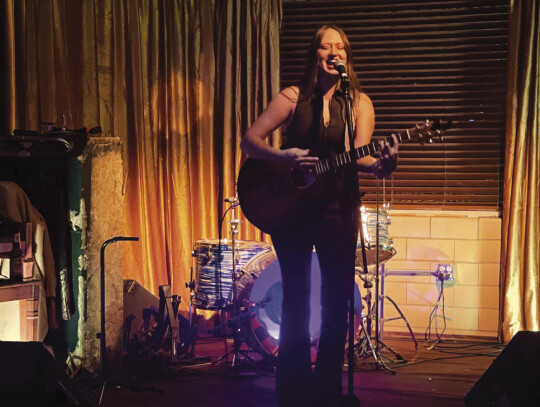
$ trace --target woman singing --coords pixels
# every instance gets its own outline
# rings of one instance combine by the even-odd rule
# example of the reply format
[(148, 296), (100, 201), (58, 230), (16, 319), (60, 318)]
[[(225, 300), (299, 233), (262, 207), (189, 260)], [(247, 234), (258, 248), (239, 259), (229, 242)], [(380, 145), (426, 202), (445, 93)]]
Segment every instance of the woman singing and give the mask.
[[(391, 147), (386, 141), (382, 146), (379, 160), (368, 155), (357, 161), (356, 165), (338, 171), (330, 180), (324, 183), (324, 192), (315, 199), (311, 199), (291, 220), (270, 235), (277, 254), (282, 274), (283, 298), (276, 385), (277, 395), (281, 406), (339, 406), (342, 402), (342, 374), (347, 326), (348, 299), (354, 283), (354, 270), (358, 225), (358, 211), (354, 188), (357, 170), (373, 173), (379, 178), (388, 177), (396, 167), (398, 145), (396, 137)], [(242, 149), (252, 158), (271, 161), (309, 172), (319, 160), (349, 150), (349, 138), (346, 130), (345, 101), (340, 88), (340, 76), (334, 65), (339, 62), (345, 64), (350, 80), (355, 148), (370, 143), (374, 127), (374, 110), (370, 98), (362, 92), (354, 72), (349, 41), (341, 29), (333, 25), (325, 25), (316, 32), (310, 45), (305, 71), (299, 84), (282, 90), (274, 99), (246, 133), (241, 144)], [(311, 261), (313, 248), (317, 251), (321, 272), (322, 322), (316, 364), (313, 373), (311, 365), (309, 322), (310, 318), (309, 299), (310, 295)], [(280, 150), (270, 146), (263, 140), (279, 127), (285, 127), (285, 144)]]

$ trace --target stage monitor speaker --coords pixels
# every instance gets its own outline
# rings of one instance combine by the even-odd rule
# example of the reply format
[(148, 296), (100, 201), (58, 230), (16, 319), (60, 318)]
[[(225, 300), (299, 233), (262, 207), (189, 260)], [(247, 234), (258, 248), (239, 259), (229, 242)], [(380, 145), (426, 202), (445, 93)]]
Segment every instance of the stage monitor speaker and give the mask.
[[(124, 338), (125, 341), (124, 346), (126, 351), (128, 346), (129, 340), (133, 339), (135, 334), (144, 323), (143, 313), (145, 309), (152, 308), (158, 311), (160, 307), (160, 299), (147, 290), (135, 280), (127, 279), (124, 282), (124, 327), (129, 324), (129, 336)], [(179, 312), (177, 316), (179, 328), (179, 336), (184, 349), (185, 350), (192, 344), (195, 339), (196, 334), (195, 329), (191, 327), (188, 319)]]
[(123, 313), (124, 317), (124, 321), (130, 320), (130, 330), (129, 339), (132, 339), (134, 335), (142, 324), (143, 322), (143, 310), (152, 307), (158, 310), (159, 308), (160, 299), (147, 290), (135, 280), (127, 279), (123, 282), (124, 296), (124, 309)]
[(41, 342), (0, 342), (0, 406), (6, 407), (11, 406), (15, 407), (26, 406), (75, 406), (90, 407), (94, 406), (79, 388), (72, 379), (68, 377), (60, 365), (44, 347)]
[(514, 406), (540, 406), (540, 332), (521, 331), (516, 334), (464, 398), (465, 406), (470, 407), (495, 406), (499, 407)]

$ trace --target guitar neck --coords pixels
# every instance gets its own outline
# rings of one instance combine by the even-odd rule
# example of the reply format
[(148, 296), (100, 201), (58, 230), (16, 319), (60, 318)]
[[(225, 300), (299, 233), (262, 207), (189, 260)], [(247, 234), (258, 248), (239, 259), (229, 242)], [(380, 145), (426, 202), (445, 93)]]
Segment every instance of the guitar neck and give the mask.
[[(381, 149), (379, 141), (372, 141), (372, 142), (364, 146), (338, 154), (328, 159), (320, 160), (315, 166), (315, 171), (316, 175), (322, 175), (330, 172), (339, 170), (339, 169), (352, 164), (356, 162), (356, 160), (375, 153)], [(407, 142), (413, 139), (412, 135), (417, 129), (413, 129), (409, 130), (406, 130), (406, 134), (397, 133), (396, 137), (399, 143)], [(388, 142), (392, 142), (393, 138), (390, 136), (385, 139)]]

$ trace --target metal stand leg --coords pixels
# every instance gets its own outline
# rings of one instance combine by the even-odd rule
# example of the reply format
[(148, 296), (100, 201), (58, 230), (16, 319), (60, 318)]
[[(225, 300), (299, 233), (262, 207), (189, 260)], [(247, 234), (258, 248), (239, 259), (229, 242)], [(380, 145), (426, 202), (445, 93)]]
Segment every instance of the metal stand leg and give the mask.
[(211, 364), (214, 365), (218, 363), (224, 359), (228, 360), (228, 356), (232, 354), (233, 358), (231, 367), (236, 370), (239, 366), (240, 356), (250, 361), (254, 361), (255, 360), (248, 355), (251, 352), (259, 353), (254, 350), (249, 350), (241, 349), (242, 342), (244, 342), (241, 337), (242, 333), (242, 324), (245, 324), (245, 320), (251, 317), (251, 315), (259, 309), (264, 307), (269, 300), (259, 302), (245, 311), (235, 316), (223, 324), (217, 326), (210, 331), (215, 332), (221, 330), (224, 326), (233, 327), (234, 331), (233, 339), (234, 339), (232, 348), (218, 359)]
[(105, 276), (105, 250), (107, 245), (120, 241), (138, 241), (139, 237), (130, 237), (118, 236), (107, 240), (102, 244), (100, 252), (100, 308), (101, 330), (97, 335), (100, 342), (100, 374), (99, 378), (101, 383), (101, 390), (98, 405), (101, 406), (107, 384), (118, 387), (126, 387), (130, 388), (134, 391), (151, 391), (163, 394), (164, 391), (153, 386), (143, 386), (132, 383), (126, 383), (114, 380), (108, 378), (105, 372), (106, 335), (105, 326), (105, 289), (106, 285)]
[[(355, 344), (356, 354), (359, 358), (373, 355), (376, 366), (385, 368), (387, 370), (392, 371), (383, 364), (382, 359), (395, 363), (406, 363), (407, 361), (396, 351), (389, 346), (383, 341), (384, 329), (384, 323), (391, 320), (402, 319), (405, 323), (415, 346), (415, 351), (418, 351), (418, 344), (408, 321), (403, 313), (394, 300), (389, 296), (384, 294), (384, 264), (381, 267), (381, 292), (379, 296), (379, 302), (371, 303), (372, 295), (370, 289), (372, 285), (368, 280), (368, 276), (364, 277), (360, 276), (366, 284), (365, 285), (368, 290), (364, 299), (367, 303), (368, 315), (366, 315), (367, 324), (362, 324), (362, 329), (364, 336), (360, 341)], [(384, 319), (384, 300), (386, 299), (391, 303), (399, 314), (399, 317)], [(375, 324), (380, 324), (380, 329), (373, 338), (370, 337), (372, 323), (373, 319)], [(383, 350), (387, 350), (392, 354), (394, 359), (384, 355)], [(377, 316), (376, 308), (378, 304), (380, 312)], [(371, 342), (374, 341), (375, 345)]]
[[(379, 299), (380, 303), (380, 322), (381, 330), (379, 338), (381, 343), (384, 338), (384, 326), (385, 322), (399, 319), (403, 319), (407, 327), (413, 341), (415, 345), (415, 351), (418, 352), (418, 345), (417, 341), (408, 321), (401, 310), (393, 299), (385, 294), (385, 283), (386, 271), (383, 263), (381, 266), (381, 291)], [(387, 319), (384, 318), (384, 300), (387, 299), (394, 307), (400, 316), (398, 317)], [(387, 349), (393, 353), (396, 353), (386, 345), (384, 345)], [(399, 357), (395, 356), (399, 361), (404, 359), (398, 354)]]
[[(384, 322), (386, 322), (399, 319), (403, 319), (407, 327), (415, 346), (415, 351), (418, 352), (418, 344), (414, 334), (410, 325), (404, 314), (392, 298), (386, 295), (382, 296), (381, 297), (381, 301), (385, 301), (383, 300), (386, 299), (394, 306), (396, 310), (400, 315), (399, 317), (390, 318), (385, 320)], [(381, 320), (381, 326), (383, 326), (383, 322)]]
[(360, 322), (362, 331), (364, 335), (360, 341), (355, 344), (356, 357), (359, 358), (373, 357), (375, 366), (378, 370), (381, 368), (395, 375), (396, 372), (387, 367), (382, 358), (383, 355), (378, 353), (378, 349), (380, 341), (375, 340), (375, 346), (373, 343), (370, 333), (372, 329), (371, 325), (375, 307), (378, 303), (374, 303), (371, 307), (371, 292), (368, 288), (368, 292), (365, 298), (367, 303), (368, 314), (366, 317), (367, 327), (362, 318)]

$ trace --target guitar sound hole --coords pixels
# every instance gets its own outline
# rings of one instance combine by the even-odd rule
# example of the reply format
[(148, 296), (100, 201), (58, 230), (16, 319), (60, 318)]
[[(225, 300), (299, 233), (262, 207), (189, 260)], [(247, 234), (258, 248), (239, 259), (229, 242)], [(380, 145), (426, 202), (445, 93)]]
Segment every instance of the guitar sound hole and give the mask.
[(304, 170), (294, 169), (291, 173), (291, 178), (292, 184), (296, 187), (303, 188), (301, 187), (306, 187), (313, 183), (315, 179), (315, 176), (312, 170)]

